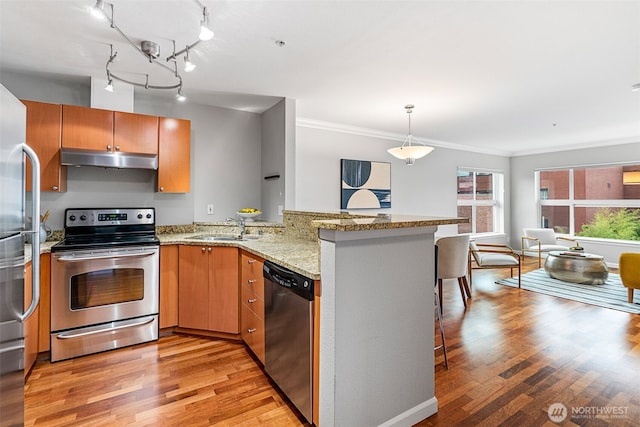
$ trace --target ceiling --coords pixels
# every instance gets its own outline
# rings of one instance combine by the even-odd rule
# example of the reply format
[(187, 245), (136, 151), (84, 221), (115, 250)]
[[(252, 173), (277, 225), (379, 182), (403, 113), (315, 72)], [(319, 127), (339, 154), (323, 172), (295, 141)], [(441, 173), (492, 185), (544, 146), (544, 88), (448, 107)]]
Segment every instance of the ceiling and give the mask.
[[(197, 70), (182, 74), (187, 101), (257, 112), (263, 111), (283, 97), (295, 98), (298, 120), (308, 125), (340, 128), (371, 135), (403, 136), (407, 134), (406, 104), (415, 104), (412, 120), (413, 134), (432, 145), (505, 155), (517, 155), (619, 143), (640, 142), (640, 92), (631, 92), (631, 86), (640, 82), (640, 1), (431, 1), (205, 0), (216, 36), (190, 51)], [(0, 69), (30, 73), (51, 73), (71, 79), (91, 76), (104, 79), (110, 43), (119, 54), (111, 69), (134, 77), (151, 72), (149, 79), (166, 79), (167, 72), (150, 65), (105, 22), (93, 19), (86, 10), (94, 0), (54, 1), (0, 0)], [(171, 39), (180, 47), (195, 40), (202, 13), (197, 2), (184, 0), (113, 0), (116, 24), (135, 41), (151, 40), (160, 44), (163, 59), (171, 53)]]

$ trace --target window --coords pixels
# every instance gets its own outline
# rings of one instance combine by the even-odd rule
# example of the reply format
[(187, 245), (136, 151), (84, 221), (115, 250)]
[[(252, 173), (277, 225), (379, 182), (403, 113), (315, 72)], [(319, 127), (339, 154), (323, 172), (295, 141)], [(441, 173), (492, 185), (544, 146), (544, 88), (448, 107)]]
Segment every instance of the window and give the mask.
[(457, 213), (458, 217), (470, 218), (471, 222), (467, 224), (458, 224), (458, 233), (470, 233), (474, 234), (503, 232), (504, 217), (503, 198), (503, 173), (466, 169), (459, 169), (457, 176)]
[(536, 172), (539, 192), (539, 206), (540, 226), (553, 229), (560, 233), (581, 236), (600, 238), (630, 240), (640, 240), (640, 179), (635, 179), (634, 176), (640, 177), (640, 165), (614, 165), (572, 168), (557, 170), (544, 170)]

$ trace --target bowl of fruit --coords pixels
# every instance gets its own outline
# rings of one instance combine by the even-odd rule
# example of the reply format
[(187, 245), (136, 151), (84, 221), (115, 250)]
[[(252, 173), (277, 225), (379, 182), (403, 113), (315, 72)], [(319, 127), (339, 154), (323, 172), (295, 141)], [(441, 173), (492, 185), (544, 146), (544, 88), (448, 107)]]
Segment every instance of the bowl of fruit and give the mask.
[(238, 216), (244, 218), (246, 222), (247, 221), (253, 221), (255, 217), (256, 217), (262, 214), (261, 210), (254, 208), (241, 208), (237, 213)]

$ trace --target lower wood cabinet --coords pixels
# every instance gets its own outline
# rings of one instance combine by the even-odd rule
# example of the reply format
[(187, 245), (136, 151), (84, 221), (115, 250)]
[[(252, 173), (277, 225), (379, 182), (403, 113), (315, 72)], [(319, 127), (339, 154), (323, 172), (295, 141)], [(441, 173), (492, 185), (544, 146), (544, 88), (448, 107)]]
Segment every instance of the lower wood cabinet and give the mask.
[(164, 245), (160, 247), (160, 288), (159, 311), (159, 328), (165, 328), (178, 326), (178, 310), (179, 288), (179, 250), (178, 245)]
[[(35, 362), (38, 354), (38, 339), (39, 307), (25, 320), (23, 325), (24, 329), (24, 341), (25, 345), (24, 356), (24, 375), (26, 376)], [(25, 267), (24, 286), (24, 309), (26, 310), (31, 303), (32, 299), (31, 279), (32, 277), (32, 265), (30, 261)]]
[(51, 254), (47, 253), (40, 256), (40, 294), (39, 317), (39, 334), (38, 352), (43, 352), (50, 351), (50, 297), (51, 265)]
[(239, 334), (239, 307), (238, 300), (239, 296), (238, 277), (238, 249), (234, 247), (179, 245), (179, 294), (178, 327), (234, 334)]
[(242, 251), (240, 260), (241, 268), (241, 336), (244, 341), (263, 364), (265, 360), (265, 340), (264, 317), (264, 295), (263, 260), (253, 255)]

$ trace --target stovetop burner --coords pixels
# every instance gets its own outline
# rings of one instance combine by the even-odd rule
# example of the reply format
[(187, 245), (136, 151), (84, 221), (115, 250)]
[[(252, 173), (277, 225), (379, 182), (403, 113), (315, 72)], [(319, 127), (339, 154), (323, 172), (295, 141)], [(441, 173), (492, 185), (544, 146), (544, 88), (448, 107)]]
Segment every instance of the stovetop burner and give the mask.
[(132, 246), (143, 246), (160, 245), (155, 233), (155, 208), (119, 208), (113, 209), (97, 208), (65, 209), (65, 238), (51, 247), (52, 252), (71, 250), (98, 249)]

